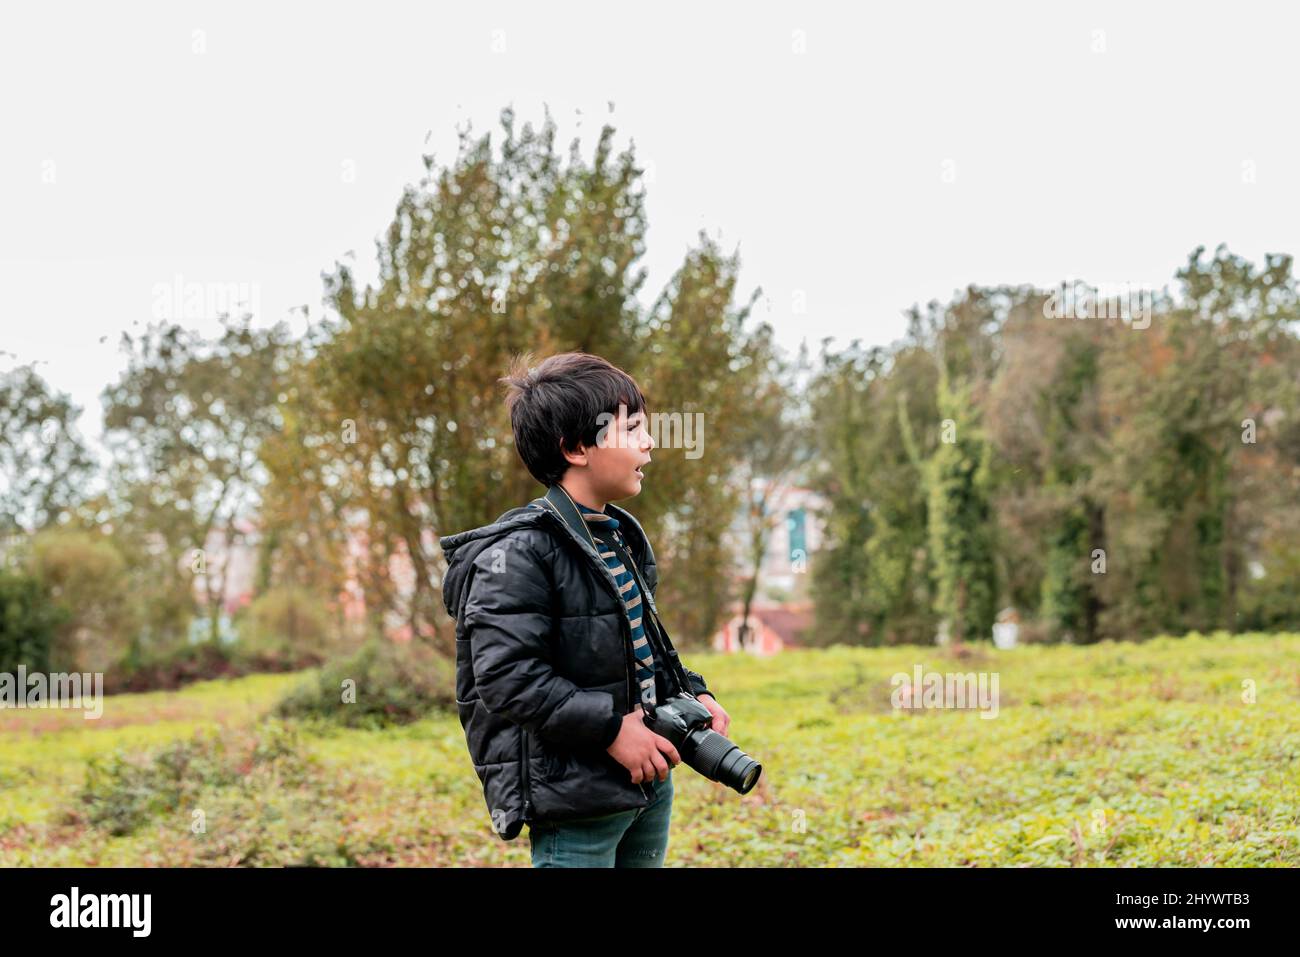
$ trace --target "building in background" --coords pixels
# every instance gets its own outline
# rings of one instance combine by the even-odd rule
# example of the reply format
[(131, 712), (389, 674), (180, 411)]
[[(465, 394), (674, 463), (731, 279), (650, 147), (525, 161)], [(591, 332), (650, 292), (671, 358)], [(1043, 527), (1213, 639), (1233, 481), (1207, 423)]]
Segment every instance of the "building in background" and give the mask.
[[(811, 489), (795, 484), (770, 484), (766, 479), (755, 479), (751, 487), (753, 496), (765, 498), (767, 537), (765, 550), (759, 564), (747, 635), (742, 642), (742, 602), (734, 602), (729, 618), (712, 638), (712, 647), (721, 652), (745, 651), (766, 656), (799, 643), (801, 634), (812, 624), (810, 592), (811, 557), (821, 545), (824, 530), (818, 514), (825, 500)], [(735, 593), (740, 596), (753, 569), (749, 555), (753, 519), (742, 506), (727, 534), (735, 560), (732, 573)]]
[(749, 628), (743, 646), (741, 632), (742, 618), (739, 608), (714, 635), (712, 642), (714, 650), (724, 653), (743, 651), (760, 656), (768, 656), (800, 644), (804, 634), (813, 624), (813, 607), (811, 601), (781, 603), (757, 602), (750, 607)]
[[(204, 547), (202, 568), (213, 573), (222, 589), (221, 613), (231, 617), (240, 609), (250, 603), (253, 597), (260, 542), (260, 533), (255, 523), (248, 519), (240, 518), (235, 521), (236, 536), (233, 545), (227, 543), (226, 529), (217, 526), (209, 531)], [(205, 571), (195, 571), (193, 578), (193, 593), (202, 615), (206, 609), (207, 597)]]

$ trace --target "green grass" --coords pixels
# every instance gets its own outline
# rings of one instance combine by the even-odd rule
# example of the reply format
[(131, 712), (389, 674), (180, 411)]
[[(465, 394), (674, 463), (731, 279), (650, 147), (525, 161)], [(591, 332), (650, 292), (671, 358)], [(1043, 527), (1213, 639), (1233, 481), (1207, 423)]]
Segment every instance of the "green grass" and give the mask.
[[(1219, 635), (1087, 647), (1033, 646), (1004, 652), (984, 645), (963, 657), (938, 648), (835, 649), (788, 652), (770, 659), (687, 654), (687, 663), (717, 686), (732, 717), (731, 738), (765, 765), (763, 781), (744, 797), (681, 766), (677, 772), (669, 866), (1295, 866), (1300, 863), (1300, 635)], [(279, 864), (528, 866), (527, 831), (511, 843), (495, 835), (454, 714), (384, 731), (342, 729), (314, 722), (258, 721), (302, 675), (266, 675), (194, 685), (177, 692), (109, 697), (98, 722), (71, 711), (0, 710), (0, 865), (176, 865)], [(1000, 693), (998, 715), (988, 720), (974, 710), (895, 710), (890, 676), (918, 665), (928, 671), (997, 673)], [(129, 806), (159, 773), (149, 755), (179, 741), (204, 769), (171, 800), (116, 836), (102, 812)], [(199, 743), (209, 731), (228, 743), (220, 758)], [(82, 800), (92, 762), (102, 773)], [(111, 774), (102, 772), (118, 752), (126, 758)], [(1254, 703), (1242, 700), (1246, 681), (1254, 682)]]

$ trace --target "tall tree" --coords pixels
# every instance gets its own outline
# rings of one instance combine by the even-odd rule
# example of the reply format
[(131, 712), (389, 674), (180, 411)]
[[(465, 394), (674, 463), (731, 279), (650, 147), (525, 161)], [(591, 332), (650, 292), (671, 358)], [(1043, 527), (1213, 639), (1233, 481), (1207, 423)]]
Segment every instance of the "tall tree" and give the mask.
[(0, 374), (0, 540), (52, 526), (82, 499), (85, 487), (96, 465), (75, 427), (80, 412), (67, 395), (55, 392), (36, 371), (33, 363)]
[[(771, 331), (764, 323), (751, 333), (746, 325), (761, 290), (756, 288), (742, 305), (734, 302), (740, 263), (738, 254), (725, 255), (704, 233), (654, 303), (639, 330), (639, 350), (629, 370), (636, 375), (651, 406), (651, 418), (659, 417), (659, 441), (643, 492), (631, 507), (651, 527), (665, 585), (664, 618), (685, 644), (706, 640), (719, 626), (736, 594), (730, 570), (734, 564), (726, 534), (745, 503), (744, 477), (737, 474), (737, 462), (743, 454), (747, 429), (756, 418), (773, 415), (772, 396), (780, 390)], [(761, 395), (769, 399), (762, 407), (754, 403)]]
[[(232, 549), (245, 538), (240, 520), (253, 517), (260, 504), (260, 489), (267, 476), (260, 458), (262, 443), (280, 429), (281, 378), (291, 368), (292, 341), (285, 323), (266, 330), (252, 329), (248, 318), (224, 318), (222, 334), (211, 341), (169, 322), (152, 326), (137, 339), (123, 333), (123, 345), (130, 357), (128, 369), (104, 394), (106, 441), (113, 454), (113, 483), (119, 503), (118, 526), (129, 526), (145, 548), (161, 548), (161, 563), (172, 586), (189, 575), (196, 576), (202, 589), (211, 640), (219, 641), (219, 620)], [(219, 541), (219, 556), (206, 554)]]
[(937, 590), (935, 609), (949, 626), (949, 636), (957, 642), (991, 637), (998, 595), (990, 486), (990, 447), (977, 423), (970, 382), (955, 385), (941, 372), (937, 402), (940, 421), (933, 426), (940, 434), (940, 441), (922, 467), (927, 492), (929, 539)]
[[(707, 415), (708, 452), (673, 470), (671, 449), (657, 453), (655, 476), (634, 508), (649, 522), (668, 583), (676, 560), (687, 574), (709, 568), (709, 589), (687, 589), (665, 605), (665, 619), (694, 636), (707, 633), (725, 607), (721, 537), (735, 493), (728, 469), (734, 423), (763, 366), (763, 343), (748, 343), (741, 329), (749, 307), (732, 308), (737, 262), (706, 241), (693, 250), (648, 314), (636, 299), (646, 271), (637, 264), (645, 249), (644, 174), (630, 149), (614, 154), (612, 126), (604, 126), (590, 161), (574, 139), (566, 164), (555, 153), (555, 123), (516, 130), (514, 112), (503, 110), (499, 156), (490, 134), (475, 139), (464, 129), (456, 161), (440, 171), (426, 155), (426, 176), (405, 190), (379, 248), (380, 276), (376, 284), (359, 290), (350, 266), (338, 264), (325, 290), (331, 315), (312, 331), (305, 388), (311, 393), (294, 426), (313, 436), (312, 453), (334, 464), (293, 478), (303, 495), (319, 503), (331, 497), (360, 517), (367, 546), (367, 601), (388, 626), (403, 621), (413, 636), (450, 650), (451, 635), (437, 594), (443, 570), (437, 536), (489, 521), (541, 492), (517, 458), (499, 379), (514, 356), (576, 350), (599, 353), (639, 378), (655, 412)], [(408, 586), (391, 580), (386, 569), (406, 564), (414, 571)], [(657, 485), (672, 492), (655, 498)]]

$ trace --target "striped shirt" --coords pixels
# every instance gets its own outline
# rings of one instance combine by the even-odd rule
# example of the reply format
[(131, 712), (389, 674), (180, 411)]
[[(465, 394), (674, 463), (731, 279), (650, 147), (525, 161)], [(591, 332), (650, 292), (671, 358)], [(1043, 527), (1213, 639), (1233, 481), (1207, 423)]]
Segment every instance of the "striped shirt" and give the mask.
[(597, 550), (608, 566), (623, 596), (631, 626), (633, 651), (637, 660), (636, 680), (641, 690), (641, 700), (653, 708), (657, 702), (654, 654), (643, 625), (643, 613), (642, 596), (633, 572), (624, 563), (622, 555), (626, 555), (631, 562), (630, 550), (618, 530), (620, 523), (609, 513), (594, 510), (575, 502), (598, 544)]

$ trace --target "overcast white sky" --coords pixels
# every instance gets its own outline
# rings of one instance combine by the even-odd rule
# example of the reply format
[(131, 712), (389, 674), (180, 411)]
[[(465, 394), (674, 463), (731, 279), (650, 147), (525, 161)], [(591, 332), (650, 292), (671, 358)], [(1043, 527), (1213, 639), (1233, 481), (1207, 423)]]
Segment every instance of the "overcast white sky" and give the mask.
[[(544, 101), (558, 122), (560, 149), (579, 133), (587, 157), (607, 117), (655, 173), (648, 189), (647, 301), (658, 292), (702, 228), (742, 255), (741, 297), (759, 285), (767, 295), (757, 314), (773, 324), (783, 345), (892, 341), (904, 329), (903, 310), (974, 282), (1055, 284), (1070, 275), (1107, 283), (1165, 283), (1194, 246), (1224, 243), (1258, 261), (1266, 251), (1300, 252), (1297, 12), (1284, 4), (888, 4), (853, 11), (847, 3), (660, 2), (650, 4), (436, 3), (87, 3), (4, 8), (0, 39), (0, 280), (5, 290), (0, 367), (36, 360), (45, 378), (84, 407), (81, 431), (94, 440), (101, 430), (100, 390), (125, 367), (118, 337), (151, 321), (155, 286), (176, 281), (256, 285), (259, 324), (321, 316), (321, 273), (351, 249), (365, 279), (373, 274), (374, 238), (385, 228), (404, 184), (419, 180), (424, 151), (446, 164), (455, 157), (457, 124), (493, 129), (504, 105), (540, 126)], [(219, 328), (215, 315), (189, 323), (210, 334)]]

